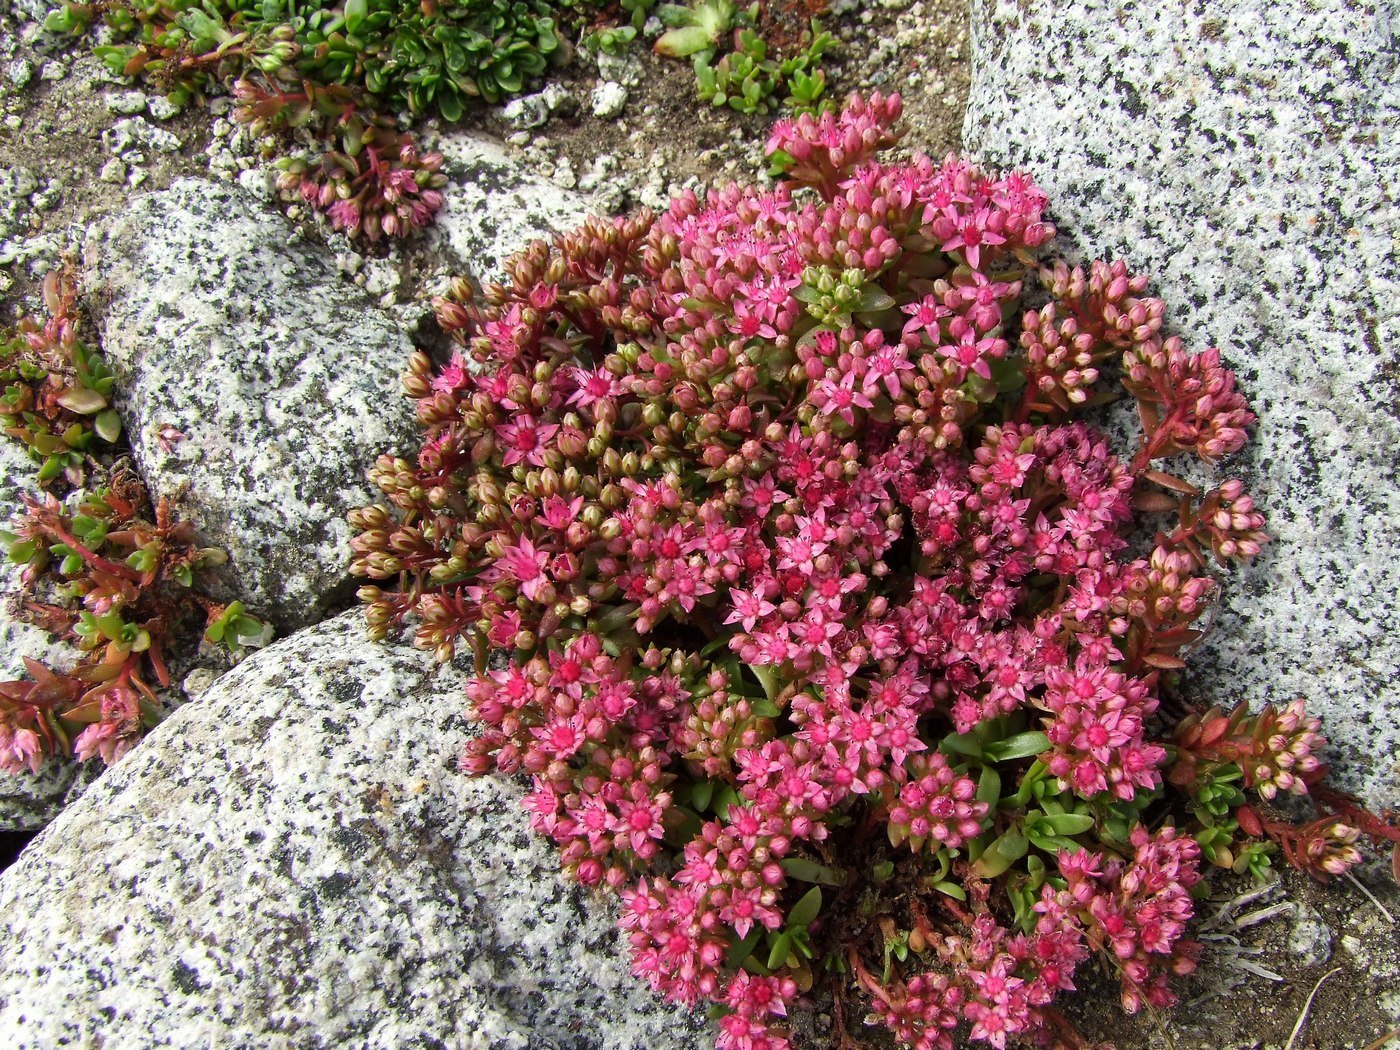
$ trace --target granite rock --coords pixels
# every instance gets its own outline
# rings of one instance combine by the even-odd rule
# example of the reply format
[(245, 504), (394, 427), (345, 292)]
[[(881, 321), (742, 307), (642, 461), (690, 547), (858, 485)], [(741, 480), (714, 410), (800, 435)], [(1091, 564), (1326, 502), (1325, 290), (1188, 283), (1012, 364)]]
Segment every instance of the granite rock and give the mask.
[(1400, 800), (1400, 492), (1395, 467), (1400, 441), (1400, 205), (1399, 21), (1384, 0), (1189, 1), (1167, 15), (1154, 5), (1116, 0), (973, 0), (974, 78), (963, 131), (967, 148), (989, 164), (1027, 169), (1048, 192), (1054, 217), (1071, 249), (1081, 257), (1121, 257), (1153, 279), (1176, 331), (1194, 348), (1218, 344), (1261, 418), (1253, 444), (1227, 468), (1244, 479), (1269, 515), (1274, 542), (1253, 567), (1229, 580), (1213, 631), (1192, 658), (1185, 691), (1220, 703), (1283, 701), (1302, 695), (1324, 720), (1341, 780), (1378, 804)]
[(100, 761), (83, 763), (67, 759), (51, 758), (43, 764), (37, 774), (27, 772), (11, 775), (0, 772), (0, 832), (34, 832), (46, 826), (69, 804), (78, 798), (105, 769)]
[(138, 465), (155, 498), (168, 498), (177, 514), (196, 523), (201, 543), (225, 549), (231, 561), (210, 576), (214, 597), (240, 600), (283, 632), (318, 619), (348, 587), (349, 533), (345, 513), (373, 498), (364, 475), (379, 454), (411, 447), (415, 429), (410, 405), (399, 393), (398, 377), (412, 346), (360, 291), (338, 276), (330, 254), (307, 243), (290, 243), (290, 225), (238, 187), (184, 179), (165, 191), (145, 195), (88, 237), (86, 285), (106, 356), (117, 376), (118, 402)]
[(446, 134), (436, 145), (445, 157), (444, 170), (450, 181), (442, 190), (446, 203), (429, 235), (438, 238), (439, 251), (465, 272), (481, 280), (500, 279), (505, 261), (536, 238), (548, 237), (551, 230), (567, 230), (580, 224), (594, 209), (590, 198), (526, 174), (495, 142), (467, 133)]
[(605, 80), (593, 89), (590, 98), (590, 103), (594, 116), (607, 120), (614, 119), (622, 113), (628, 100), (628, 89), (616, 81)]
[(359, 614), (347, 613), (275, 643), (246, 661), (172, 716), (51, 825), (0, 878), (0, 1027), (11, 1046), (459, 1047), (474, 1050), (689, 1050), (714, 1045), (703, 1018), (665, 1005), (629, 974), (624, 942), (607, 904), (560, 879), (552, 849), (530, 832), (515, 782), (466, 778), (453, 768), (461, 737), (462, 675), (408, 647), (369, 644)]
[(527, 130), (541, 127), (549, 118), (551, 108), (543, 92), (514, 98), (501, 109), (501, 117), (517, 130)]
[[(100, 772), (100, 765), (88, 768), (74, 762), (49, 760), (37, 774), (0, 775), (0, 831), (30, 831), (45, 825)], [(0, 682), (25, 678), (24, 658), (36, 659), (58, 669), (69, 669), (75, 662), (72, 648), (54, 641), (49, 634), (14, 617), (13, 603), (19, 588), (19, 568), (6, 562), (0, 552)], [(36, 487), (30, 484), (38, 468), (15, 443), (0, 436), (0, 527), (4, 527), (21, 505), (21, 494)]]

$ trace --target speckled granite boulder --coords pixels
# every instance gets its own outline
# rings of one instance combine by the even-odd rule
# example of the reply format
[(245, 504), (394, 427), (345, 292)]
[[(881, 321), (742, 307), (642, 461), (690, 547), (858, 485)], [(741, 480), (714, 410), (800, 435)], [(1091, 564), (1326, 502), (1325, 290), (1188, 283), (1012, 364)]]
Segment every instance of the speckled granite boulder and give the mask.
[(713, 1045), (701, 1021), (663, 1004), (628, 973), (624, 944), (609, 908), (560, 880), (552, 852), (529, 831), (516, 784), (466, 778), (452, 768), (461, 736), (462, 677), (410, 648), (368, 644), (359, 614), (347, 613), (271, 645), (216, 682), (197, 702), (183, 707), (55, 821), (0, 878), (0, 1030), (14, 1047), (445, 1047), (478, 1050), (691, 1050)]
[(104, 769), (101, 762), (80, 763), (73, 761), (51, 759), (42, 766), (37, 774), (25, 772), (13, 775), (0, 773), (0, 832), (29, 832), (38, 830), (53, 820), (64, 807), (79, 797)]
[[(100, 767), (82, 767), (74, 762), (47, 762), (38, 774), (0, 775), (0, 831), (26, 831), (42, 827), (100, 771)], [(24, 678), (26, 656), (59, 668), (71, 667), (73, 659), (71, 648), (53, 642), (47, 633), (15, 619), (11, 605), (19, 586), (18, 567), (5, 562), (0, 552), (0, 682)], [(38, 468), (15, 443), (0, 436), (0, 529), (21, 506), (21, 493), (33, 490), (29, 482)]]
[(1085, 255), (1121, 256), (1154, 279), (1178, 330), (1191, 346), (1220, 345), (1262, 420), (1246, 460), (1233, 464), (1268, 512), (1275, 542), (1253, 568), (1229, 582), (1214, 632), (1193, 658), (1187, 689), (1228, 704), (1242, 698), (1256, 704), (1302, 696), (1323, 716), (1342, 778), (1377, 803), (1400, 800), (1400, 492), (1396, 468), (1400, 439), (1400, 292), (1396, 232), (1400, 227), (1400, 40), (1400, 22), (1384, 0), (1195, 0), (1171, 7), (1117, 0), (973, 0), (974, 79), (963, 133), (968, 147), (990, 163), (1024, 167), (1045, 187), (1063, 234)]
[(443, 190), (445, 205), (429, 235), (438, 238), (439, 251), (458, 265), (459, 269), (481, 280), (500, 279), (504, 261), (536, 238), (548, 237), (551, 230), (567, 230), (580, 224), (594, 209), (588, 197), (527, 175), (495, 142), (467, 133), (452, 133), (436, 143), (445, 160), (443, 169), (451, 181)]
[(339, 277), (328, 254), (307, 243), (290, 243), (290, 225), (237, 187), (187, 179), (162, 192), (142, 196), (88, 239), (86, 285), (108, 359), (116, 373), (119, 403), (138, 464), (155, 497), (168, 497), (179, 514), (196, 522), (202, 542), (228, 551), (231, 561), (217, 572), (216, 598), (240, 598), (283, 632), (318, 619), (346, 579), (349, 530), (344, 514), (371, 498), (364, 474), (379, 453), (411, 446), (412, 408), (398, 392), (398, 376), (412, 347), (360, 291)]

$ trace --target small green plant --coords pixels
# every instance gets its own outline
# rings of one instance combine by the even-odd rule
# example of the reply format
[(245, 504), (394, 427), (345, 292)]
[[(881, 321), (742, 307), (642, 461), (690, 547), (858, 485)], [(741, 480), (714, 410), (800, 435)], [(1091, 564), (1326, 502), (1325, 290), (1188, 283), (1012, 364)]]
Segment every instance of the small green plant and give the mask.
[[(104, 7), (102, 14), (121, 42), (97, 48), (98, 55), (117, 74), (144, 76), (182, 101), (254, 70), (288, 81), (300, 78), (364, 90), (382, 111), (438, 112), (446, 121), (460, 120), (467, 102), (478, 97), (493, 102), (521, 90), (526, 80), (543, 72), (552, 58), (567, 49), (554, 16), (573, 7), (573, 0), (477, 0), (471, 3), (398, 0), (346, 0), (342, 4), (288, 0), (127, 0)], [(70, 3), (50, 14), (45, 26), (51, 31), (71, 33), (85, 28), (98, 13), (98, 6)]]
[(708, 51), (712, 54), (719, 48), (724, 37), (734, 28), (753, 25), (757, 9), (757, 4), (742, 13), (731, 0), (698, 0), (692, 7), (672, 4), (661, 4), (657, 9), (657, 15), (670, 30), (659, 38), (654, 46), (656, 53), (672, 58), (688, 58)]
[(332, 86), (316, 90), (307, 82), (301, 91), (283, 91), (245, 79), (233, 87), (237, 104), (232, 117), (259, 135), (310, 126), (332, 147), (309, 158), (299, 153), (279, 158), (278, 188), (286, 195), (295, 195), (328, 215), (333, 226), (353, 237), (362, 234), (373, 242), (385, 235), (403, 235), (430, 222), (443, 203), (440, 190), (447, 180), (440, 170), (443, 159), (439, 153), (419, 154), (411, 135), (399, 132), (393, 119), (358, 109), (347, 89)]
[[(741, 10), (729, 0), (701, 0), (692, 7), (661, 5), (657, 14), (671, 29), (656, 42), (655, 52), (667, 57), (692, 59), (700, 98), (716, 107), (726, 106), (744, 114), (766, 114), (781, 104), (799, 112), (821, 112), (826, 83), (825, 75), (819, 68), (821, 57), (835, 41), (814, 22), (799, 52), (781, 61), (770, 53), (770, 47), (757, 30), (758, 5)], [(726, 37), (733, 43), (729, 51), (721, 54)]]
[(726, 105), (742, 113), (766, 113), (775, 108), (784, 90), (789, 93), (781, 103), (800, 112), (821, 112), (826, 75), (817, 67), (823, 53), (834, 40), (814, 23), (807, 44), (801, 52), (781, 62), (770, 57), (767, 43), (752, 28), (735, 31), (735, 50), (712, 65), (703, 52), (694, 57), (699, 97), (717, 107)]
[(620, 0), (621, 9), (628, 14), (631, 26), (638, 31), (642, 29), (647, 19), (657, 6), (658, 0)]
[[(431, 221), (441, 205), (439, 157), (420, 154), (409, 136), (402, 134), (393, 115), (436, 113), (449, 122), (460, 120), (472, 99), (494, 102), (517, 92), (570, 49), (556, 18), (570, 15), (578, 0), (344, 0), (340, 4), (309, 0), (113, 0), (109, 3), (67, 3), (49, 15), (45, 28), (54, 33), (81, 33), (101, 15), (116, 40), (94, 50), (114, 74), (141, 77), (179, 104), (230, 91), (241, 100), (239, 119), (273, 135), (305, 128), (323, 145), (319, 156), (290, 159), (280, 189), (329, 214), (334, 227), (373, 241), (384, 235), (404, 235)], [(282, 149), (290, 148), (290, 137), (283, 134)], [(623, 43), (619, 34), (608, 45)]]
[(615, 56), (622, 55), (636, 38), (638, 30), (632, 24), (595, 30), (584, 37), (582, 43), (585, 48), (595, 53), (601, 52)]
[(824, 71), (806, 66), (795, 69), (787, 79), (788, 96), (783, 100), (786, 107), (800, 114), (804, 112), (816, 114), (823, 112), (830, 108), (830, 101), (825, 99), (826, 79)]
[(768, 102), (776, 93), (778, 87), (777, 64), (768, 58), (766, 44), (753, 30), (738, 30), (736, 50), (711, 65), (698, 54), (694, 61), (698, 91), (701, 99), (717, 107), (727, 105), (738, 111), (747, 113), (768, 112)]
[(76, 292), (73, 281), (59, 270), (44, 281), (42, 294), (50, 315), (46, 322), (26, 317), (8, 337), (0, 338), (0, 430), (25, 445), (32, 456), (41, 461), (39, 479), (42, 484), (65, 474), (71, 484), (82, 484), (87, 454), (96, 442), (115, 443), (121, 432), (120, 418), (109, 402), (115, 380), (101, 356), (78, 339), (76, 319)]
[(0, 402), (5, 433), (23, 443), (41, 463), (36, 480), (41, 488), (71, 490), (63, 500), (51, 491), (25, 496), (20, 512), (0, 532), (0, 551), (19, 571), (20, 592), (14, 604), (18, 617), (72, 644), (78, 655), (73, 667), (63, 671), (26, 658), (26, 678), (0, 682), (0, 772), (36, 772), (47, 756), (67, 753), (114, 762), (163, 716), (158, 689), (171, 685), (165, 652), (172, 643), (197, 643), (192, 627), (203, 620), (205, 641), (229, 647), (265, 644), (271, 632), (235, 602), (226, 607), (195, 591), (198, 573), (228, 561), (222, 550), (196, 546), (193, 524), (176, 519), (163, 499), (151, 511), (146, 489), (128, 468), (94, 456), (94, 440), (116, 445), (121, 427), (109, 400), (115, 380), (98, 353), (81, 340), (76, 288), (71, 272), (60, 269), (43, 282), (48, 319), (26, 318), (9, 337), (0, 338), (0, 377), (11, 379)]

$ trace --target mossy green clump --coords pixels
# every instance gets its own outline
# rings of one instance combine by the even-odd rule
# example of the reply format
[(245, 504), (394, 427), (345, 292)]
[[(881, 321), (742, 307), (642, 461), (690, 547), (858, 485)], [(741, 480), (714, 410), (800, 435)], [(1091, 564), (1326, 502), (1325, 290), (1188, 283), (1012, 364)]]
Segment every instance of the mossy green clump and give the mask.
[(289, 84), (301, 79), (321, 85), (341, 85), (363, 91), (374, 108), (384, 111), (436, 112), (451, 122), (461, 118), (466, 102), (479, 97), (491, 103), (522, 90), (528, 78), (542, 74), (552, 58), (568, 48), (556, 17), (575, 8), (576, 0), (357, 0), (333, 3), (308, 0), (123, 0), (108, 5), (68, 3), (51, 14), (46, 24), (51, 31), (73, 32), (87, 27), (100, 15), (117, 34), (117, 42), (96, 49), (114, 73), (144, 76), (182, 102), (256, 72)]

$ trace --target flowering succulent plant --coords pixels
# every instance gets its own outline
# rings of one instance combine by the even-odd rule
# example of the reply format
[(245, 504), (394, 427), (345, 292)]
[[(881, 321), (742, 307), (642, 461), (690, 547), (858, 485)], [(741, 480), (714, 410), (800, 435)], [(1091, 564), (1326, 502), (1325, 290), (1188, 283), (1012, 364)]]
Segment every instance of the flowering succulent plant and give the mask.
[(265, 641), (266, 629), (236, 602), (224, 607), (194, 591), (198, 571), (227, 561), (224, 552), (196, 546), (193, 525), (176, 519), (163, 499), (149, 514), (146, 489), (123, 464), (104, 463), (90, 453), (92, 435), (83, 421), (96, 413), (95, 429), (107, 443), (118, 440), (117, 424), (104, 428), (113, 381), (96, 350), (85, 349), (72, 272), (62, 268), (44, 281), (48, 319), (25, 318), (7, 343), (14, 356), (0, 359), (20, 377), (0, 404), (16, 407), (4, 420), (6, 433), (24, 443), (42, 464), (35, 478), (41, 487), (72, 489), (62, 501), (52, 491), (23, 496), (23, 508), (0, 532), (0, 545), (9, 563), (19, 567), (20, 594), (12, 601), (18, 617), (74, 645), (74, 659), (61, 670), (26, 657), (26, 679), (0, 682), (0, 772), (36, 772), (47, 756), (73, 753), (80, 761), (99, 756), (109, 764), (119, 759), (164, 712), (157, 690), (170, 685), (166, 654), (172, 645), (190, 641), (193, 626), (202, 622), (207, 640), (230, 647)]
[(313, 208), (326, 212), (334, 228), (352, 237), (362, 234), (372, 243), (382, 236), (401, 236), (430, 223), (444, 202), (440, 190), (447, 180), (439, 170), (444, 159), (438, 153), (419, 154), (411, 135), (399, 132), (393, 120), (360, 110), (349, 93), (337, 88), (317, 88), (305, 81), (298, 90), (284, 91), (247, 78), (234, 85), (234, 119), (260, 134), (311, 125), (319, 126), (322, 136), (334, 139), (340, 147), (320, 153), (319, 160), (296, 155), (281, 158), (276, 164), (282, 171), (277, 187), (285, 194), (297, 195)]
[(79, 338), (76, 311), (76, 289), (71, 275), (61, 268), (50, 274), (43, 283), (42, 294), (49, 316), (42, 321), (27, 316), (7, 338), (0, 339), (0, 431), (26, 445), (32, 454), (43, 460), (38, 479), (43, 483), (65, 474), (71, 484), (80, 484), (84, 475), (85, 452), (97, 441), (113, 444), (121, 433), (120, 418), (109, 403), (114, 380), (103, 359)]
[[(161, 717), (163, 707), (154, 689), (171, 685), (164, 651), (191, 616), (222, 627), (230, 611), (192, 591), (194, 572), (227, 560), (221, 551), (194, 546), (192, 525), (173, 519), (163, 501), (150, 522), (139, 513), (146, 500), (144, 488), (132, 476), (118, 471), (103, 488), (60, 502), (57, 498), (27, 499), (25, 509), (0, 537), (10, 561), (23, 566), (21, 610), (26, 619), (73, 643), (80, 654), (77, 667), (61, 672), (26, 658), (27, 680), (0, 682), (0, 771), (37, 771), (45, 756), (72, 752), (80, 761), (99, 756), (109, 765), (117, 760)], [(250, 619), (243, 633), (256, 635), (261, 626)]]
[[(1211, 567), (1251, 558), (1265, 541), (1262, 517), (1236, 480), (1203, 491), (1163, 469), (1179, 454), (1214, 462), (1242, 448), (1254, 419), (1217, 350), (1193, 354), (1164, 330), (1163, 306), (1122, 263), (1074, 267), (1036, 259), (1053, 234), (1042, 193), (1025, 174), (993, 175), (957, 159), (876, 160), (898, 137), (899, 98), (874, 95), (835, 113), (778, 122), (768, 148), (787, 183), (679, 196), (663, 214), (600, 221), (528, 248), (481, 297), (459, 280), (436, 309), (460, 349), (442, 366), (417, 352), (404, 381), (426, 435), (415, 461), (383, 456), (372, 474), (388, 501), (354, 513), (356, 571), (399, 588), (363, 587), (370, 633), (381, 638), (415, 617), (417, 641), (445, 661), (465, 642), (477, 657), (466, 705), (479, 730), (460, 757), (466, 772), (527, 774), (530, 823), (556, 843), (568, 875), (619, 890), (636, 973), (677, 1002), (716, 1004), (721, 1049), (789, 1047), (786, 1016), (818, 988), (842, 1001), (861, 994), (898, 1041), (922, 1049), (951, 1047), (957, 1031), (988, 1045), (1078, 1043), (1054, 1004), (1094, 957), (1119, 977), (1125, 1009), (1169, 1004), (1168, 977), (1192, 970), (1197, 948), (1185, 935), (1203, 863), (1259, 871), (1272, 841), (1315, 874), (1345, 870), (1359, 835), (1400, 835), (1341, 795), (1313, 791), (1325, 815), (1302, 830), (1263, 814), (1269, 797), (1319, 788), (1321, 736), (1302, 710), (1200, 714), (1169, 732), (1158, 699), (1218, 593)], [(1120, 455), (1086, 415), (1123, 391), (1138, 403), (1142, 437)], [(1129, 542), (1143, 514), (1170, 515), (1141, 553)]]
[[(370, 240), (404, 235), (431, 222), (442, 203), (441, 155), (422, 152), (387, 112), (408, 105), (415, 113), (434, 104), (446, 119), (460, 119), (463, 97), (519, 90), (523, 76), (540, 72), (558, 42), (543, 2), (404, 7), (398, 0), (303, 6), (278, 2), (249, 3), (242, 0), (196, 5), (187, 0), (141, 0), (100, 7), (111, 28), (129, 42), (98, 47), (98, 53), (116, 73), (147, 78), (179, 101), (216, 91), (229, 91), (235, 98), (234, 120), (282, 141), (280, 191), (327, 214), (334, 228)], [(98, 5), (68, 4), (49, 16), (51, 30), (73, 32), (86, 26), (99, 11)], [(300, 130), (318, 144), (312, 157), (289, 152), (290, 133)]]

